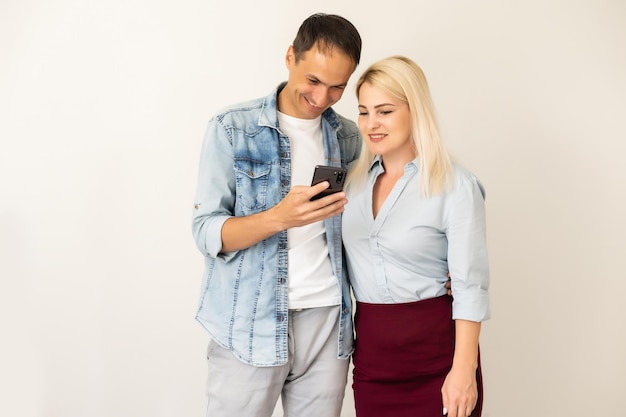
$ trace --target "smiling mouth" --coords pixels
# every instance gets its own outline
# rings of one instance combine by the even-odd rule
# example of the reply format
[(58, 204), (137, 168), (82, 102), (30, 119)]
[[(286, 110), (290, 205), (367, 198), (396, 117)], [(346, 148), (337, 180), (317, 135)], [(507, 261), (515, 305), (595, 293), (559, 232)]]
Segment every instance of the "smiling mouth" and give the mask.
[(374, 142), (377, 142), (383, 139), (386, 135), (387, 134), (372, 134), (368, 135), (370, 140)]
[(312, 102), (305, 96), (304, 95), (304, 99), (308, 102), (307, 103), (313, 107), (320, 109), (321, 107)]

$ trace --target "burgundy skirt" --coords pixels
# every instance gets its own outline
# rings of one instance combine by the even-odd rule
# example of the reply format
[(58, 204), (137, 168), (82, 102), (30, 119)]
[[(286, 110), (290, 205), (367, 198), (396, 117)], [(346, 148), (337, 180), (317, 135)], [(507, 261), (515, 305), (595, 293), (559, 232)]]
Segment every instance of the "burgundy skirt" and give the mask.
[[(357, 302), (357, 309), (355, 318), (356, 342), (353, 358), (354, 363), (353, 386), (357, 417), (430, 417), (441, 416), (443, 410), (441, 391), (445, 378), (451, 368), (454, 351), (455, 329), (452, 317), (452, 297), (446, 296), (410, 303), (394, 304), (372, 304)], [(470, 417), (480, 417), (482, 410), (482, 379), (480, 361), (478, 357), (477, 381), (478, 389), (478, 402)]]

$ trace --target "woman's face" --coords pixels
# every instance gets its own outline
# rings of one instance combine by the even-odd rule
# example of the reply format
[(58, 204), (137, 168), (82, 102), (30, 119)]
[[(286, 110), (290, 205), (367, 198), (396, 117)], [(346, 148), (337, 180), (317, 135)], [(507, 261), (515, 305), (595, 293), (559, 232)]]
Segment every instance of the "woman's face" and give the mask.
[(359, 112), (358, 123), (359, 129), (371, 153), (384, 156), (397, 156), (404, 160), (412, 160), (415, 156), (412, 145), (411, 121), (409, 108), (407, 103), (398, 100), (387, 94), (380, 89), (365, 81), (360, 87), (358, 108)]

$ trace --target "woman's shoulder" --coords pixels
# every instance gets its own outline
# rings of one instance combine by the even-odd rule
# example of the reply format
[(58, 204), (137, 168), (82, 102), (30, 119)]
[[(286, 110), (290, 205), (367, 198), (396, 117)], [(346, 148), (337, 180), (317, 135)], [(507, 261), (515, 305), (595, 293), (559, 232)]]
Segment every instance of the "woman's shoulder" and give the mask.
[(475, 187), (479, 189), (481, 194), (485, 197), (485, 189), (480, 179), (471, 171), (465, 167), (456, 163), (452, 163), (453, 173), (453, 185), (454, 189), (460, 188)]

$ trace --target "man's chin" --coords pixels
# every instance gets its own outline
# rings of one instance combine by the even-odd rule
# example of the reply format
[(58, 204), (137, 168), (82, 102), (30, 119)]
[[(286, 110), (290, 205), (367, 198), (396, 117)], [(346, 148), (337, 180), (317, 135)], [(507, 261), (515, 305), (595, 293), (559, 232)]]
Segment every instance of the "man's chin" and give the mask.
[(323, 113), (323, 109), (313, 109), (307, 108), (306, 110), (301, 112), (303, 118), (310, 119), (314, 119), (318, 117)]

